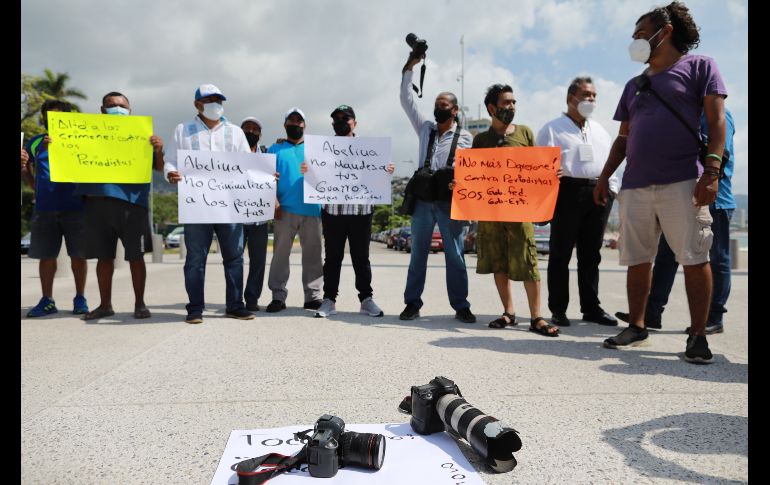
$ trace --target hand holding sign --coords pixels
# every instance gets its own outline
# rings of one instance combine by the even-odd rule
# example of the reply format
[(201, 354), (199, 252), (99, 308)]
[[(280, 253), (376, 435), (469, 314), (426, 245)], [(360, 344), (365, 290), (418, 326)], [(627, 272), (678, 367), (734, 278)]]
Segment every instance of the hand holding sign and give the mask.
[(558, 193), (558, 171), (560, 167), (560, 147), (506, 147), (504, 148), (458, 149), (456, 153), (455, 178), (451, 211), (451, 219), (461, 220), (529, 222), (545, 221), (552, 218)]

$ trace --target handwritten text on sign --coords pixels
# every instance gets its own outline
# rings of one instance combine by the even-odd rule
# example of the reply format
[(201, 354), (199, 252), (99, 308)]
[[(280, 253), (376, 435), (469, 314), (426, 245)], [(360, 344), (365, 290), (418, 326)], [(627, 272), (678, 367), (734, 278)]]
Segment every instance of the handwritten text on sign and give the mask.
[[(407, 423), (399, 424), (346, 424), (346, 431), (360, 433), (378, 433), (384, 436), (384, 458), (382, 468), (377, 471), (356, 466), (341, 467), (333, 478), (313, 481), (309, 475), (307, 463), (286, 472), (274, 479), (276, 484), (306, 484), (315, 483), (349, 485), (409, 484), (456, 485), (483, 485), (483, 480), (460, 450), (456, 442), (446, 433), (435, 433), (427, 436), (417, 435)], [(239, 480), (233, 469), (238, 462), (270, 453), (292, 455), (300, 451), (304, 443), (294, 439), (293, 433), (314, 427), (306, 424), (291, 427), (232, 431), (210, 485), (238, 485)], [(357, 453), (367, 454), (371, 450), (359, 449)]]
[(272, 219), (274, 215), (277, 185), (274, 177), (276, 161), (274, 154), (268, 154), (244, 152), (217, 152), (178, 150), (177, 164), (182, 180), (178, 182), (179, 191), (178, 202), (180, 223), (244, 223), (265, 221)]
[(456, 153), (455, 172), (456, 185), (453, 191), (451, 218), (458, 220), (532, 222), (549, 221), (552, 217), (558, 193), (559, 182), (556, 173), (560, 166), (560, 147), (503, 147), (501, 148), (467, 149), (458, 149)]
[(59, 182), (108, 183), (150, 183), (152, 166), (153, 150), (150, 140), (152, 133), (152, 118), (147, 116), (122, 116), (48, 111), (48, 121), (49, 135), (52, 141), (48, 148), (49, 153), (51, 181)]
[(341, 137), (306, 135), (304, 139), (305, 143), (305, 160), (308, 165), (308, 171), (304, 176), (304, 203), (356, 204), (389, 204), (391, 200), (391, 178), (386, 169), (391, 160), (391, 138), (355, 137)]

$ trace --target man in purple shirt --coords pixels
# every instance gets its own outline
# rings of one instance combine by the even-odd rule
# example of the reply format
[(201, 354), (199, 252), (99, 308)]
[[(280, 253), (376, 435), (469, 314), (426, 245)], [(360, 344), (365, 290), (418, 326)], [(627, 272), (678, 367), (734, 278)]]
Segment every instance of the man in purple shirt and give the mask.
[(651, 266), (656, 254), (659, 236), (663, 233), (684, 270), (692, 330), (687, 340), (685, 360), (695, 363), (711, 363), (713, 358), (704, 335), (712, 289), (712, 275), (708, 262), (712, 236), (710, 227), (712, 219), (707, 206), (716, 200), (721, 160), (725, 143), (724, 97), (728, 96), (714, 59), (687, 53), (699, 44), (698, 29), (686, 7), (675, 1), (665, 7), (655, 9), (640, 17), (636, 24), (629, 52), (632, 59), (650, 65), (644, 72), (653, 90), (676, 110), (694, 131), (699, 127), (701, 112), (705, 113), (710, 136), (701, 176), (698, 169), (699, 144), (694, 135), (650, 90), (639, 89), (636, 78), (627, 83), (613, 118), (622, 123), (594, 192), (595, 203), (604, 204), (608, 201), (608, 180), (625, 157), (627, 165), (619, 195), (621, 224), (620, 233), (620, 264), (629, 266), (627, 276), (630, 326), (618, 335), (603, 341), (606, 348), (620, 348), (648, 344), (648, 335), (644, 322), (644, 311), (650, 287)]

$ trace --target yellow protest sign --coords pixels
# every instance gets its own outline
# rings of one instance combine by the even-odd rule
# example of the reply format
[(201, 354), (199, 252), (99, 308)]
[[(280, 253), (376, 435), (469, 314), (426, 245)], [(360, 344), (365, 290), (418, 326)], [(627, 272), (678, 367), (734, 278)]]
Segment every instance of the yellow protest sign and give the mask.
[(122, 116), (48, 111), (48, 126), (51, 143), (48, 147), (51, 181), (58, 182), (102, 183), (150, 183), (152, 166), (152, 146), (149, 140), (152, 135), (152, 118), (148, 116)]

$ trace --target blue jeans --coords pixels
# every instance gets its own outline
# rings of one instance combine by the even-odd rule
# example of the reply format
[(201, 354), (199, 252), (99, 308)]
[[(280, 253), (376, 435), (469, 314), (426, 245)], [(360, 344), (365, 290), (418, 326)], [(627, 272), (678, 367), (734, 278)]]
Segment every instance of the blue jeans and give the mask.
[(204, 299), (204, 286), (207, 256), (213, 237), (216, 232), (223, 260), (226, 288), (226, 311), (228, 312), (244, 308), (243, 295), (243, 224), (185, 224), (184, 239), (187, 254), (184, 267), (185, 285), (189, 301), (186, 307), (188, 314), (192, 315), (201, 314), (205, 306)]
[(721, 325), (723, 321), (723, 314), (727, 311), (725, 305), (729, 297), (731, 286), (731, 262), (729, 228), (734, 209), (715, 209), (711, 206), (710, 210), (713, 220), (712, 224), (713, 240), (710, 252), (710, 263), (712, 272), (713, 286), (711, 304), (707, 321), (707, 325)]
[(424, 305), (421, 297), (425, 284), (428, 255), (430, 251), (433, 229), (437, 223), (443, 241), (446, 270), (446, 286), (451, 307), (457, 311), (466, 308), (470, 308), (470, 304), (467, 299), (468, 293), (468, 279), (464, 256), (464, 238), (465, 228), (462, 221), (450, 220), (450, 202), (425, 202), (418, 199), (411, 221), (411, 233), (412, 245), (404, 298), (405, 304), (411, 304), (419, 309)]
[[(729, 243), (729, 227), (734, 209), (715, 209), (713, 205), (709, 208), (713, 221), (711, 227), (713, 235), (713, 241), (710, 250), (710, 264), (712, 272), (713, 288), (710, 308), (706, 326), (720, 325), (723, 323), (723, 315), (726, 311), (725, 305), (729, 296), (731, 285), (731, 261)], [(660, 321), (665, 306), (672, 288), (678, 266), (675, 257), (664, 236), (661, 235), (653, 269), (651, 288), (646, 308), (646, 318), (651, 320)]]

